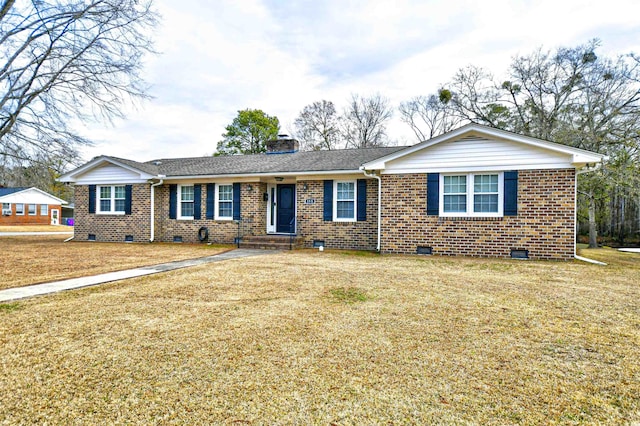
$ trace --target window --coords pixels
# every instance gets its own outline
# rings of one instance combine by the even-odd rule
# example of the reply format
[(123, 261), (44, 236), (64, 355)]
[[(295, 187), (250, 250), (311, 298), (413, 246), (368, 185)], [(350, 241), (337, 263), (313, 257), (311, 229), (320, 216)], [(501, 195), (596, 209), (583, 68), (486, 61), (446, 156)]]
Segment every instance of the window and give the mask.
[(230, 185), (217, 185), (216, 208), (216, 219), (227, 220), (233, 220), (233, 185), (229, 184)]
[(16, 206), (16, 215), (24, 215), (24, 204), (20, 203), (18, 203), (14, 206)]
[(37, 211), (37, 205), (35, 204), (28, 204), (28, 215), (36, 215)]
[(336, 181), (334, 188), (335, 197), (334, 210), (334, 217), (336, 221), (355, 221), (356, 219), (355, 212), (356, 214), (356, 188), (355, 181)]
[(101, 186), (97, 188), (98, 194), (98, 213), (114, 213), (119, 214), (125, 212), (125, 201), (126, 195), (125, 186)]
[(497, 173), (475, 174), (471, 173), (458, 175), (444, 175), (440, 181), (440, 192), (441, 196), (440, 205), (440, 216), (457, 216), (498, 217), (503, 215), (503, 173)]
[(2, 203), (2, 215), (11, 215), (12, 213), (11, 208), (11, 204), (9, 203)]
[(180, 202), (179, 209), (179, 219), (194, 219), (194, 186), (184, 186), (180, 185), (179, 188), (179, 198)]
[(40, 207), (40, 215), (43, 216), (48, 216), (48, 205), (46, 204), (41, 204)]

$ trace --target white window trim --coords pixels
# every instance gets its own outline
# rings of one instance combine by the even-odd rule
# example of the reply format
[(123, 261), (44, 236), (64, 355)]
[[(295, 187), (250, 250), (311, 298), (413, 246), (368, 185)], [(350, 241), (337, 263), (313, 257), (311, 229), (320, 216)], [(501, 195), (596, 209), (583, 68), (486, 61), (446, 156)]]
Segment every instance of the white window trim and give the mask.
[[(29, 203), (27, 206), (27, 211), (29, 216), (36, 216), (38, 213), (38, 205), (33, 203)], [(34, 208), (32, 214), (30, 210), (30, 209), (32, 205)]]
[[(17, 217), (18, 216), (24, 216), (25, 214), (25, 204), (23, 203), (15, 203), (16, 209), (15, 209)], [(21, 214), (18, 210), (18, 206), (20, 205), (22, 206), (22, 210)]]
[(8, 210), (10, 212), (9, 215), (9, 216), (13, 214), (11, 203), (2, 203), (2, 212), (4, 216), (4, 211)]
[[(229, 221), (233, 220), (233, 183), (226, 183), (216, 183), (215, 190), (215, 194), (214, 217), (215, 220), (220, 220)], [(219, 216), (219, 196), (220, 186), (231, 186), (232, 190), (232, 198), (231, 202), (232, 206), (231, 211), (232, 212), (231, 216)]]
[[(41, 216), (49, 216), (49, 206), (46, 204), (40, 204), (39, 209), (39, 211)], [(44, 210), (44, 212), (42, 211)], [(44, 206), (44, 209), (43, 208)]]
[(194, 216), (183, 216), (182, 213), (182, 188), (186, 187), (190, 187), (194, 188), (194, 202), (193, 200), (194, 208), (194, 212), (195, 210), (195, 190), (194, 185), (178, 185), (177, 190), (177, 216), (176, 216), (178, 220), (194, 220)]
[[(358, 198), (357, 189), (357, 180), (335, 180), (333, 183), (333, 222), (357, 222), (357, 202)], [(338, 201), (337, 197), (338, 189), (338, 183), (353, 183), (354, 187), (354, 197), (353, 201), (354, 205), (354, 214), (352, 218), (337, 218), (337, 209)], [(339, 201), (345, 201), (344, 199)]]
[[(440, 175), (439, 184), (439, 216), (446, 217), (504, 217), (503, 209), (504, 205), (504, 172), (484, 171), (483, 172), (465, 173), (448, 173)], [(498, 212), (489, 212), (479, 213), (473, 212), (474, 204), (474, 176), (479, 175), (498, 175)], [(466, 176), (466, 187), (467, 189), (466, 196), (467, 212), (444, 212), (444, 176)]]
[[(116, 211), (115, 208), (116, 203), (115, 192), (115, 187), (120, 186), (125, 187), (125, 185), (96, 185), (96, 203), (95, 210), (96, 214), (111, 215), (124, 215), (126, 211)], [(110, 204), (111, 210), (105, 211), (101, 210), (101, 206), (100, 202), (101, 200), (100, 193), (102, 187), (106, 187), (110, 188), (111, 195), (110, 196)], [(125, 198), (126, 196), (126, 189), (125, 191)]]

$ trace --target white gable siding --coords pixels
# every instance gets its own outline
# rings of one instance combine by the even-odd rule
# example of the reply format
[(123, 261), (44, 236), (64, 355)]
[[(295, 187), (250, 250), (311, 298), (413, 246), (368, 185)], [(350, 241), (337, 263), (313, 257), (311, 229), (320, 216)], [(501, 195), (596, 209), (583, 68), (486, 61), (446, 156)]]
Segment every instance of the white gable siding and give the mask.
[(419, 172), (446, 172), (469, 171), (526, 169), (544, 169), (567, 168), (573, 168), (571, 155), (551, 151), (541, 148), (508, 141), (473, 137), (468, 137), (453, 141), (443, 142), (420, 150), (412, 154), (391, 161), (386, 164), (385, 174)]
[(80, 185), (87, 184), (132, 183), (142, 183), (146, 181), (140, 174), (116, 165), (110, 164), (106, 164), (101, 166), (91, 169), (85, 173), (77, 176), (75, 183)]
[(18, 203), (29, 204), (39, 204), (60, 205), (61, 203), (58, 199), (36, 190), (32, 189), (22, 191), (18, 192), (6, 195), (7, 196), (0, 197), (0, 202), (5, 203), (9, 203), (14, 204)]

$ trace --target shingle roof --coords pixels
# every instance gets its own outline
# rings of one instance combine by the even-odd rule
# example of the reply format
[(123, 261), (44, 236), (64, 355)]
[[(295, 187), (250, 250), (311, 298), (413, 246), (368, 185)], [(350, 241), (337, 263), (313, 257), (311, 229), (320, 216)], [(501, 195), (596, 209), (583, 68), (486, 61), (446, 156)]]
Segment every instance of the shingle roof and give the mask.
[(18, 187), (14, 188), (0, 188), (0, 197), (3, 196), (8, 195), (13, 193), (22, 191), (28, 189), (30, 189), (26, 187)]
[(114, 157), (106, 157), (153, 175), (177, 176), (234, 175), (263, 173), (267, 174), (274, 173), (345, 171), (357, 171), (362, 164), (395, 152), (406, 147), (384, 147), (373, 148), (321, 151), (310, 151), (282, 154), (265, 154), (184, 158), (154, 160), (142, 163)]

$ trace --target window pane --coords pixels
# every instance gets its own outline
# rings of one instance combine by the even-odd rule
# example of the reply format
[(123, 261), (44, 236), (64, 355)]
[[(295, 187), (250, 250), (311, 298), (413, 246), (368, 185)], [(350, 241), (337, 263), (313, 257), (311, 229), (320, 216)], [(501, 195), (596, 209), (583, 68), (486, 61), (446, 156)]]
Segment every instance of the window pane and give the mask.
[(230, 203), (233, 199), (233, 190), (232, 185), (220, 185), (219, 188), (218, 192), (219, 196), (219, 200), (220, 202), (225, 201), (230, 201)]
[(20, 203), (17, 203), (16, 206), (16, 214), (21, 215), (25, 214), (24, 213), (24, 204)]
[(105, 199), (107, 200), (100, 200), (100, 211), (105, 212), (107, 212), (111, 210), (111, 203), (110, 199)]
[(119, 200), (115, 200), (115, 211), (122, 212), (126, 211), (125, 210), (125, 200), (123, 200), (117, 199)]
[(194, 201), (194, 190), (193, 186), (182, 186), (181, 189), (181, 201)]
[(444, 176), (444, 194), (462, 194), (466, 193), (466, 176)]
[(45, 216), (49, 215), (48, 214), (48, 205), (44, 204), (40, 205), (40, 215)]
[(354, 219), (354, 201), (337, 201), (337, 209), (336, 214), (338, 219)]
[(100, 199), (110, 199), (111, 197), (111, 187), (107, 186), (108, 187), (100, 187)]
[(444, 195), (444, 201), (443, 206), (444, 212), (449, 213), (466, 213), (466, 195)]
[(479, 193), (498, 193), (498, 175), (475, 175), (474, 178), (474, 192)]
[(126, 196), (125, 187), (123, 186), (116, 186), (115, 189), (115, 198), (118, 199), (124, 199)]
[(337, 200), (354, 200), (355, 186), (353, 182), (337, 182)]
[(181, 205), (181, 216), (186, 217), (190, 217), (194, 216), (194, 203), (192, 202), (182, 202)]
[(5, 210), (10, 209), (10, 203), (3, 203), (2, 205), (2, 209)]
[(36, 204), (29, 204), (28, 207), (28, 214), (31, 215), (36, 215)]
[(474, 196), (474, 212), (479, 213), (498, 213), (498, 194), (481, 194)]
[(219, 204), (219, 209), (218, 216), (221, 217), (232, 217), (232, 202), (224, 201), (220, 201)]

